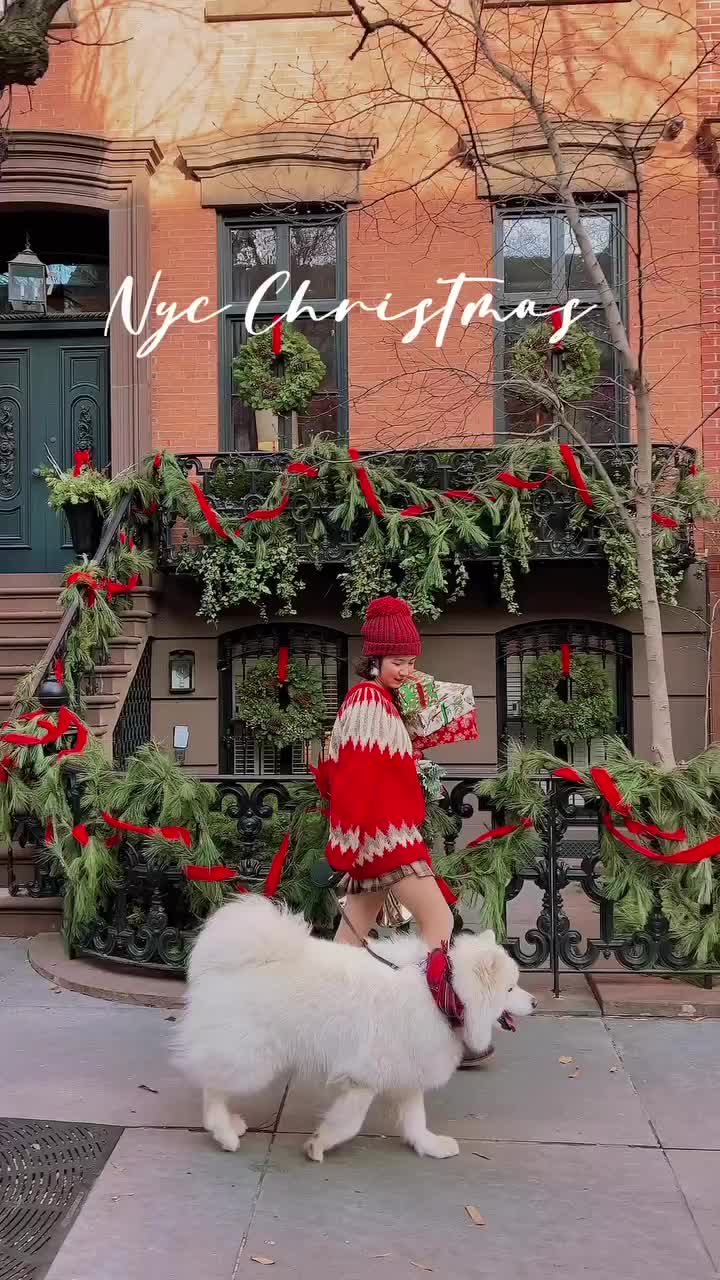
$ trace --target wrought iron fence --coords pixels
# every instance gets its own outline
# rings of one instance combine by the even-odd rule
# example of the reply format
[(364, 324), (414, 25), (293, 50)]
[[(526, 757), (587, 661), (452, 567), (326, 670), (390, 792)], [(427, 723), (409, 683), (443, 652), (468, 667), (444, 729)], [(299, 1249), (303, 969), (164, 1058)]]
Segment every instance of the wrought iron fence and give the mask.
[[(549, 779), (544, 782), (548, 800), (540, 832), (541, 846), (534, 864), (513, 879), (507, 889), (505, 908), (507, 926), (505, 944), (522, 969), (550, 974), (556, 995), (567, 973), (640, 973), (702, 975), (707, 986), (720, 968), (698, 964), (695, 956), (684, 953), (672, 936), (658, 897), (642, 932), (627, 933), (619, 923), (620, 905), (603, 896), (599, 804), (572, 784)], [(121, 875), (108, 910), (85, 932), (75, 952), (108, 961), (182, 975), (188, 950), (201, 923), (191, 912), (182, 872), (151, 866), (138, 846), (128, 842), (119, 849)], [(248, 885), (259, 884), (267, 872), (270, 857), (263, 835), (267, 822), (295, 809), (298, 778), (218, 777), (206, 779), (218, 785), (218, 804), (234, 819), (238, 840), (231, 861)], [(504, 822), (504, 813), (492, 810), (475, 795), (476, 777), (447, 778), (443, 805), (453, 820), (453, 833), (446, 843), (448, 850), (462, 847), (482, 829)], [(42, 832), (29, 823), (22, 838), (39, 848), (35, 883), (29, 886), (16, 886), (12, 892), (41, 896), (58, 885), (50, 879), (41, 852)], [(479, 919), (471, 904), (465, 904), (456, 926), (475, 928)]]
[[(266, 501), (273, 485), (291, 460), (288, 454), (234, 453), (179, 455), (178, 462), (187, 475), (193, 471), (204, 492), (225, 522), (237, 521)], [(570, 489), (559, 484), (536, 490), (529, 498), (535, 541), (533, 556), (536, 560), (566, 558), (604, 559), (591, 515), (581, 528), (573, 517), (577, 506)], [(395, 468), (398, 477), (433, 490), (468, 489), (495, 472), (489, 447), (448, 450), (421, 449), (399, 450), (382, 454), (382, 464)], [(328, 538), (319, 545), (312, 535), (318, 518), (328, 514), (310, 487), (306, 492), (296, 495), (286, 517), (292, 520), (300, 554), (306, 551), (308, 562), (343, 563), (356, 544), (357, 530), (330, 526)], [(593, 446), (607, 476), (627, 488), (638, 450), (632, 445), (609, 444)], [(158, 553), (161, 569), (175, 570), (188, 537), (179, 524), (164, 516)], [(654, 445), (654, 468), (663, 467), (668, 475), (674, 470), (687, 469), (695, 459), (695, 450), (669, 445)], [(493, 560), (499, 558), (500, 546), (492, 540), (485, 549), (467, 546), (467, 559)], [(694, 559), (691, 526), (687, 526), (677, 553), (685, 566)], [(589, 459), (582, 462), (589, 477), (594, 468)]]

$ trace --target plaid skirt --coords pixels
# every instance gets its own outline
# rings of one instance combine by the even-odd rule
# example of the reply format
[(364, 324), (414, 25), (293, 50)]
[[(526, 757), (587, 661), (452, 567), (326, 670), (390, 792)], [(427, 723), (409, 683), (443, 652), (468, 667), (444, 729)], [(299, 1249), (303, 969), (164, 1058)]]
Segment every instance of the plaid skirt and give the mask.
[(435, 878), (435, 874), (431, 866), (426, 861), (416, 861), (399, 867), (395, 870), (374, 878), (358, 879), (346, 877), (338, 887), (340, 892), (348, 894), (370, 893), (388, 891), (399, 882), (408, 876), (427, 877)]

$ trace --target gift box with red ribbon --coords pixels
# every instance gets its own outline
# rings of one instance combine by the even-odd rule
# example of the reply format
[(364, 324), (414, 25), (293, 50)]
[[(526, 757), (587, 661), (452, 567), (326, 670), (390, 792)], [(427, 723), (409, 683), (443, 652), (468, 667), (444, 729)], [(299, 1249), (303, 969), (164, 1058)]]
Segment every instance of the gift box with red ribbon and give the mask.
[(403, 717), (410, 717), (434, 704), (438, 701), (437, 687), (434, 678), (427, 674), (416, 671), (400, 686), (397, 692), (399, 706)]
[(454, 742), (478, 740), (479, 735), (476, 719), (474, 694), (472, 686), (457, 683), (436, 681), (437, 701), (427, 707), (416, 712), (407, 723), (416, 749), (424, 750), (434, 746), (449, 744)]

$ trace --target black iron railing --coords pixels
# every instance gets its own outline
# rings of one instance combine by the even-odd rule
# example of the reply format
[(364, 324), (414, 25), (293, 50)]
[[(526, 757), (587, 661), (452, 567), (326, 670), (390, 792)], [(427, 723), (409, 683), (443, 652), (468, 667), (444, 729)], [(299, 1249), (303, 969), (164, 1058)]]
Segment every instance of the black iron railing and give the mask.
[[(266, 502), (272, 486), (291, 459), (288, 454), (255, 452), (179, 455), (178, 462), (186, 474), (192, 472), (223, 521), (229, 525)], [(569, 558), (604, 559), (591, 515), (579, 526), (574, 516), (578, 507), (571, 486), (552, 483), (529, 494), (535, 543), (532, 556), (535, 560)], [(398, 477), (438, 492), (448, 489), (470, 489), (481, 480), (490, 478), (497, 469), (489, 447), (448, 450), (420, 449), (399, 450), (382, 454), (382, 464), (395, 468)], [(310, 486), (294, 498), (287, 515), (293, 522), (301, 555), (304, 548), (309, 562), (343, 563), (357, 542), (358, 530), (328, 526), (329, 537), (319, 544), (312, 536), (318, 519), (328, 515)], [(610, 479), (627, 487), (637, 452), (634, 445), (595, 445), (595, 451)], [(164, 519), (159, 554), (161, 568), (174, 570), (188, 538), (173, 520)], [(654, 448), (654, 467), (681, 470), (692, 465), (695, 455), (692, 449), (657, 444)], [(485, 549), (468, 546), (467, 559), (499, 559), (499, 545), (492, 540)], [(689, 564), (693, 560), (692, 529), (687, 526), (677, 554)], [(592, 479), (593, 463), (583, 460), (584, 471)]]
[[(549, 778), (543, 783), (548, 795), (538, 855), (532, 866), (514, 878), (506, 890), (506, 945), (522, 969), (551, 974), (554, 992), (559, 993), (565, 973), (591, 971), (597, 974), (639, 973), (703, 975), (708, 985), (720, 967), (698, 964), (695, 956), (682, 952), (663, 914), (658, 896), (645, 929), (629, 934), (619, 922), (623, 905), (603, 896), (601, 877), (600, 815), (596, 803), (574, 785)], [(118, 851), (122, 874), (106, 911), (81, 937), (75, 953), (124, 965), (134, 965), (182, 976), (187, 953), (201, 922), (191, 913), (182, 872), (150, 865), (140, 847), (125, 842)], [(236, 822), (237, 842), (230, 860), (250, 887), (263, 881), (272, 852), (265, 836), (266, 824), (284, 813), (290, 816), (297, 802), (294, 792), (298, 778), (209, 777), (218, 787), (218, 804)], [(504, 815), (475, 796), (476, 777), (447, 778), (444, 805), (453, 822), (453, 835), (446, 843), (447, 850), (464, 847), (481, 829), (503, 823)], [(14, 890), (41, 897), (57, 885), (49, 881), (41, 852), (42, 832), (31, 824), (24, 836), (39, 848), (35, 883)], [(466, 905), (457, 926), (474, 928), (474, 908)]]

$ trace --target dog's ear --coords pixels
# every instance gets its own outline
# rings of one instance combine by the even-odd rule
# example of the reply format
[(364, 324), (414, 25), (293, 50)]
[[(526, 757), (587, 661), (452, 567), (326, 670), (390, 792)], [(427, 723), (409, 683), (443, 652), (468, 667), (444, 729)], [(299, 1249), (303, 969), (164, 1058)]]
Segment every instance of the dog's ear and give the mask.
[(479, 951), (475, 961), (474, 970), (482, 985), (487, 989), (493, 989), (500, 980), (500, 967), (504, 959), (503, 953), (496, 949), (485, 948)]

